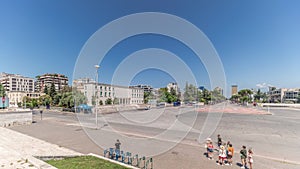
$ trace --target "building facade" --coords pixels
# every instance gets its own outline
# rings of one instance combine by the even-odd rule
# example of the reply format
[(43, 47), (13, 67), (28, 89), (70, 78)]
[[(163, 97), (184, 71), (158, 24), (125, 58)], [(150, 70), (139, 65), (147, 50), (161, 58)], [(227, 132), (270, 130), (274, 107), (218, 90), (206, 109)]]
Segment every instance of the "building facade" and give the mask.
[(15, 91), (9, 91), (11, 92), (7, 92), (7, 95), (9, 99), (9, 107), (17, 107), (18, 105), (18, 103), (22, 103), (25, 101), (23, 100), (25, 96), (26, 96), (33, 99), (37, 99), (42, 95), (44, 94), (37, 92), (31, 92)]
[(152, 93), (153, 91), (153, 87), (149, 85), (145, 85), (139, 84), (140, 85), (131, 86), (131, 87), (143, 89), (145, 93), (146, 92)]
[(292, 102), (294, 103), (298, 102), (299, 95), (300, 93), (299, 89), (286, 89), (288, 90), (284, 91), (283, 102), (288, 103), (288, 102)]
[(36, 76), (36, 85), (35, 83), (36, 92), (43, 92), (45, 88), (45, 86), (49, 87), (53, 84), (54, 84), (56, 92), (62, 89), (66, 86), (68, 86), (68, 77), (64, 75), (60, 74), (45, 74), (43, 75)]
[(238, 94), (238, 86), (236, 85), (232, 85), (231, 88), (231, 96)]
[(33, 78), (25, 77), (24, 77), (20, 75), (15, 74), (1, 73), (0, 76), (0, 82), (3, 86), (6, 92), (13, 92), (17, 91), (28, 92), (33, 92), (35, 91), (34, 80)]
[[(85, 95), (87, 99), (87, 104), (91, 106), (95, 105), (96, 99), (99, 103), (99, 105), (106, 105), (109, 98), (112, 102), (112, 104), (130, 105), (131, 104), (143, 104), (144, 102), (144, 90), (140, 88), (134, 87), (130, 87), (114, 85), (84, 81), (77, 79), (75, 83), (73, 83), (74, 87)], [(81, 82), (83, 83), (78, 83)]]
[(269, 101), (273, 103), (283, 103), (284, 93), (288, 90), (285, 88), (271, 88), (273, 89), (269, 91)]
[(177, 83), (169, 83), (167, 86), (168, 92), (171, 92), (171, 88), (173, 88), (175, 90), (176, 94), (179, 94), (180, 92), (180, 90)]

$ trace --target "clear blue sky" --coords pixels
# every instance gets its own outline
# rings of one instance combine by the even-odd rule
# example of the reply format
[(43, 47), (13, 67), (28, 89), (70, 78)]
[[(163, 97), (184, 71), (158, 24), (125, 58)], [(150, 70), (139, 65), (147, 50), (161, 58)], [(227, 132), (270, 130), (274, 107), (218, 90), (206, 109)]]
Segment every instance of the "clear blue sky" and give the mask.
[[(192, 23), (205, 33), (214, 46), (220, 57), (224, 67), (227, 81), (227, 85), (237, 84), (240, 88), (256, 88), (257, 84), (265, 83), (280, 87), (300, 87), (300, 0), (257, 0), (251, 1), (229, 0), (223, 1), (209, 0), (205, 1), (145, 0), (91, 0), (87, 1), (69, 0), (34, 1), (8, 0), (0, 0), (0, 72), (15, 73), (31, 77), (46, 73), (59, 73), (67, 75), (71, 80), (76, 60), (84, 44), (99, 28), (116, 19), (126, 15), (141, 12), (160, 12), (172, 14), (185, 19)], [(109, 82), (115, 68), (125, 57), (135, 51), (147, 48), (159, 48), (171, 51), (187, 63), (196, 76), (199, 85), (210, 86), (207, 73), (203, 65), (199, 64), (188, 47), (173, 39), (157, 35), (140, 35), (124, 40), (111, 49), (101, 64), (101, 71), (99, 71), (99, 81), (105, 83)], [(141, 72), (132, 80), (132, 84), (137, 83), (151, 84), (155, 87), (161, 87), (173, 80), (167, 73), (154, 69)]]

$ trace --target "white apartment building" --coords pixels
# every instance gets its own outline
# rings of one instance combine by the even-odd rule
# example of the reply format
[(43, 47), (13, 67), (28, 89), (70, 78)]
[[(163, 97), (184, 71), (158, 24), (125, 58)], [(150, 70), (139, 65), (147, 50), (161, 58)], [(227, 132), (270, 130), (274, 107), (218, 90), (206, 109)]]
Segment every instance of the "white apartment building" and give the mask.
[(81, 81), (79, 80), (77, 78), (76, 83), (73, 83), (74, 87), (81, 92), (87, 97), (87, 104), (91, 106), (95, 100), (95, 96), (99, 97), (98, 98), (99, 103), (100, 101), (104, 106), (107, 99), (111, 99), (113, 102), (113, 104), (121, 104), (125, 105), (134, 104), (143, 104), (144, 102), (144, 90), (139, 88), (122, 86), (99, 83), (97, 84), (93, 82), (82, 81), (84, 83), (77, 83)]
[(20, 75), (15, 74), (1, 73), (0, 76), (0, 82), (3, 86), (7, 93), (8, 92), (13, 92), (17, 91), (28, 92), (34, 92), (35, 88), (34, 83), (34, 78), (24, 77)]
[(0, 82), (4, 87), (5, 91), (6, 89), (6, 94), (9, 100), (9, 107), (17, 107), (18, 103), (22, 103), (23, 101), (23, 97), (26, 96), (32, 98), (37, 98), (41, 95), (40, 93), (36, 93), (34, 92), (35, 90), (34, 80), (33, 78), (25, 77), (15, 74), (1, 73), (0, 76)]
[(296, 103), (298, 101), (299, 93), (300, 93), (299, 89), (286, 89), (288, 90), (284, 91), (283, 102), (292, 102)]
[(288, 90), (285, 88), (280, 88), (276, 89), (276, 88), (274, 89), (269, 91), (269, 97), (271, 98), (269, 98), (271, 102), (274, 102), (272, 103), (277, 102), (282, 103), (283, 101), (284, 93)]
[(270, 102), (276, 103), (277, 102), (281, 103), (288, 102), (294, 102), (294, 103), (298, 101), (298, 99), (300, 91), (299, 91), (300, 89), (294, 88), (296, 89), (279, 88), (273, 88), (275, 87), (271, 88), (269, 92), (269, 96)]
[(172, 91), (171, 90), (172, 87), (175, 91), (177, 95), (180, 91), (180, 90), (177, 83), (169, 83), (167, 86), (168, 92)]

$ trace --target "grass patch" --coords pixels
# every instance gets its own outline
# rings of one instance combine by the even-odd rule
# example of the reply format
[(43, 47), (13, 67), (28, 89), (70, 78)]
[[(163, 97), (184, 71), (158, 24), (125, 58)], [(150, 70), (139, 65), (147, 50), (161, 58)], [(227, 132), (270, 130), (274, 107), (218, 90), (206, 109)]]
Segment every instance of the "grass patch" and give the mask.
[(80, 156), (78, 157), (68, 157), (64, 159), (60, 160), (50, 160), (46, 161), (46, 162), (55, 167), (59, 169), (128, 169), (128, 168), (121, 166), (117, 164), (112, 163), (108, 161), (103, 160), (93, 156)]

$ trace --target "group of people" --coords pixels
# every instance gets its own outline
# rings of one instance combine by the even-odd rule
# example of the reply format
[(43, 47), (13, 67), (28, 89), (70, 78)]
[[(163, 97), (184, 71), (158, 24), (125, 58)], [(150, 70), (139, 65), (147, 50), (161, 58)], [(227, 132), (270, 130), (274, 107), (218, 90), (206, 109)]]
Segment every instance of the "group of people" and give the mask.
[[(223, 142), (221, 137), (219, 133), (217, 137), (217, 142), (218, 148), (216, 149), (214, 148), (213, 143), (211, 138), (207, 138), (206, 142), (205, 147), (207, 151), (207, 158), (212, 161), (214, 154), (215, 149), (218, 153), (218, 158), (217, 165), (232, 165), (232, 160), (234, 153), (234, 149), (232, 144), (231, 144), (229, 140), (227, 143), (223, 143)], [(247, 151), (246, 146), (242, 146), (242, 148), (240, 151), (241, 164), (241, 168), (246, 168), (247, 163), (247, 161), (249, 165), (249, 169), (252, 169), (253, 159), (253, 152), (251, 148)]]

